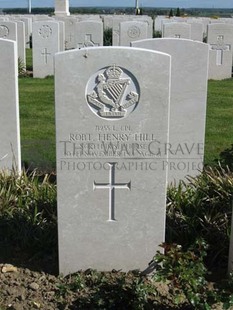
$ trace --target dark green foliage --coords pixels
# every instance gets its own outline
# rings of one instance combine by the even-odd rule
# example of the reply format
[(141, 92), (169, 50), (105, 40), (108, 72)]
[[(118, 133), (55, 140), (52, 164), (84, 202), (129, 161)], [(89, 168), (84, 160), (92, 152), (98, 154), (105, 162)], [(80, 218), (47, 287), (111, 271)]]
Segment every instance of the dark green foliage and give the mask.
[[(114, 271), (112, 272), (98, 272), (94, 270), (86, 270), (88, 271), (78, 273), (64, 279), (62, 284), (58, 285), (57, 297), (60, 304), (64, 307), (70, 305), (69, 309), (130, 309), (153, 309), (153, 303), (149, 298), (150, 285), (145, 277), (140, 276), (138, 272), (130, 272), (126, 273)], [(71, 305), (68, 297), (70, 292), (76, 293)]]
[(166, 241), (169, 243), (177, 243), (182, 245), (186, 249), (195, 242), (197, 238), (201, 238), (205, 240), (209, 246), (207, 253), (206, 261), (209, 269), (220, 266), (226, 268), (228, 256), (229, 241), (232, 207), (233, 183), (233, 174), (229, 170), (225, 170), (221, 168), (213, 168), (206, 169), (198, 178), (189, 178), (190, 183), (180, 183), (178, 187), (171, 187), (168, 189), (167, 206), (167, 220)]
[(164, 254), (157, 252), (154, 260), (156, 264), (156, 272), (154, 276), (154, 281), (159, 281), (168, 282), (170, 288), (170, 292), (172, 295), (174, 300), (174, 304), (180, 304), (182, 301), (187, 303), (197, 309), (211, 309), (210, 306), (215, 300), (215, 293), (209, 290), (206, 279), (207, 270), (204, 264), (204, 258), (206, 255), (207, 244), (202, 240), (198, 240), (184, 252), (181, 246), (176, 244), (163, 244)]
[(154, 31), (153, 34), (153, 38), (161, 38), (162, 36), (162, 32), (160, 31)]
[(175, 16), (173, 14), (173, 10), (171, 9), (170, 8), (169, 14), (169, 18)]
[(108, 28), (104, 30), (104, 46), (112, 46), (112, 28)]
[(221, 152), (219, 156), (220, 158), (217, 160), (216, 161), (220, 163), (222, 167), (224, 167), (226, 169), (230, 168), (228, 169), (233, 172), (233, 145), (232, 143), (231, 148), (227, 148), (227, 149)]
[(182, 16), (181, 15), (179, 6), (176, 11), (176, 12), (175, 16), (178, 17)]
[(25, 64), (20, 57), (19, 59), (18, 57), (18, 76), (21, 77), (27, 76), (26, 75), (26, 68)]

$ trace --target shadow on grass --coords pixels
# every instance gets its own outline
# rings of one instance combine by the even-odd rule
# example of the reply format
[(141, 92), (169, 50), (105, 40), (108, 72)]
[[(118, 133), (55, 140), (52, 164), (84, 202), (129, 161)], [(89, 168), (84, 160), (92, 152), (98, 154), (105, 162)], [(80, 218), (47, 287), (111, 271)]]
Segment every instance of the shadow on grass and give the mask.
[(20, 214), (20, 210), (13, 215), (4, 214), (0, 216), (0, 263), (9, 263), (19, 267), (28, 268), (32, 270), (41, 272), (42, 271), (51, 274), (57, 275), (58, 273), (57, 235), (57, 226), (55, 222), (48, 222), (42, 217), (33, 221), (25, 216), (24, 214)]

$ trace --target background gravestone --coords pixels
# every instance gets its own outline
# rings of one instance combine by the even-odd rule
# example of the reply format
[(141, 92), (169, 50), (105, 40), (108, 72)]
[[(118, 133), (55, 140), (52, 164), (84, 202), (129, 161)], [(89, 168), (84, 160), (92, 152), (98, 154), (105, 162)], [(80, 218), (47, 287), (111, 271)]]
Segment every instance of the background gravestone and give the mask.
[(26, 68), (26, 50), (25, 33), (25, 25), (23, 21), (18, 21), (18, 20), (16, 21), (17, 25), (17, 40), (18, 54), (18, 58), (22, 61)]
[(0, 39), (0, 91), (1, 95), (0, 108), (0, 123), (1, 127), (0, 134), (0, 165), (1, 169), (12, 169), (13, 165), (19, 172), (21, 169), (20, 137), (19, 120), (19, 113), (18, 90), (18, 81), (17, 74), (18, 76), (17, 62), (17, 49), (16, 42), (4, 39)]
[(13, 40), (17, 42), (17, 23), (15, 22), (5, 21), (4, 23), (3, 20), (0, 24), (0, 39), (4, 39)]
[(200, 42), (182, 39), (153, 39), (149, 40), (144, 40), (136, 42), (132, 42), (132, 46), (156, 50), (170, 54), (172, 58), (171, 83), (171, 100), (169, 134), (169, 144), (167, 150), (169, 156), (168, 169), (168, 182), (184, 180), (187, 175), (195, 176), (199, 174), (203, 167), (204, 153), (205, 130), (207, 91), (208, 69), (208, 45)]
[(54, 60), (53, 58), (55, 54), (60, 51), (59, 28), (59, 23), (54, 21), (39, 21), (39, 22), (33, 22), (33, 77), (38, 78), (43, 78), (49, 75), (54, 75)]
[(183, 22), (174, 22), (170, 23), (167, 23), (163, 24), (163, 37), (168, 38), (177, 38), (190, 39), (191, 37), (191, 25)]
[(204, 32), (204, 27), (202, 23), (201, 22), (187, 21), (191, 26), (191, 35), (190, 39), (193, 40), (203, 42)]
[(231, 78), (232, 74), (232, 69), (233, 47), (233, 25), (229, 24), (221, 24), (217, 23), (208, 25), (207, 42), (209, 43), (210, 49), (209, 54), (210, 52), (209, 71), (209, 79), (214, 79), (219, 80), (229, 78)]
[(24, 22), (25, 26), (25, 38), (26, 48), (30, 48), (30, 38), (32, 31), (32, 19), (28, 17), (21, 16), (20, 19), (20, 20)]
[(123, 269), (121, 270), (138, 269), (144, 270), (153, 257), (160, 243), (164, 241), (165, 229), (166, 171), (163, 167), (164, 154), (158, 153), (158, 140), (163, 144), (167, 142), (170, 80), (170, 55), (132, 48), (112, 47), (108, 48), (94, 47), (66, 52), (55, 56), (56, 131), (57, 139), (58, 222), (59, 228), (59, 259), (60, 271), (64, 274), (82, 269), (93, 268), (100, 270)]
[(128, 22), (121, 22), (120, 25), (120, 46), (130, 46), (130, 42), (137, 40), (145, 39), (148, 38), (148, 24), (144, 22), (130, 21)]
[(82, 21), (76, 23), (76, 31), (75, 35), (76, 43), (76, 47), (80, 48), (85, 47), (102, 46), (103, 44), (103, 25), (102, 21)]
[(65, 24), (65, 49), (72, 49), (78, 47), (76, 46), (75, 35), (77, 19), (72, 17), (56, 17), (56, 19), (63, 21)]

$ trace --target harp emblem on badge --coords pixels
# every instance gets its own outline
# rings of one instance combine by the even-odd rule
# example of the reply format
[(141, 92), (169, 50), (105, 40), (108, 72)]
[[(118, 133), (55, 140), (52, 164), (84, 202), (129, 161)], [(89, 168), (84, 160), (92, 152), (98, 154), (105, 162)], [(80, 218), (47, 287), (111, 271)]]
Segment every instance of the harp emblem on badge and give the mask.
[[(117, 119), (123, 118), (133, 111), (138, 103), (139, 99), (139, 88), (138, 83), (135, 77), (127, 71), (115, 65), (107, 67), (101, 70), (94, 76), (92, 76), (88, 83), (87, 88), (86, 98), (89, 105), (92, 111), (100, 117), (112, 120)], [(93, 80), (94, 82), (94, 88), (93, 85)]]

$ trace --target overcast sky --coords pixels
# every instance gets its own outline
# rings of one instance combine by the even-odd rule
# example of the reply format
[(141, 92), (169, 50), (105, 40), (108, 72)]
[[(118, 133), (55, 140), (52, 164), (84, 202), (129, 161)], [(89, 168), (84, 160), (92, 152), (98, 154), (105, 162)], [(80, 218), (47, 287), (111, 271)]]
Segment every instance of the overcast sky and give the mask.
[[(216, 8), (233, 8), (233, 0), (139, 0), (139, 5), (143, 7), (143, 6), (156, 7), (176, 7), (185, 8), (193, 7)], [(74, 7), (83, 6), (114, 6), (114, 7), (118, 6), (135, 7), (135, 0), (70, 0), (70, 6), (76, 6)], [(0, 0), (0, 8), (4, 8), (27, 7), (29, 0)], [(31, 0), (32, 7), (53, 7), (55, 0)]]

